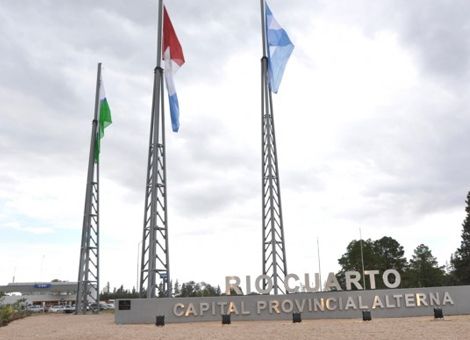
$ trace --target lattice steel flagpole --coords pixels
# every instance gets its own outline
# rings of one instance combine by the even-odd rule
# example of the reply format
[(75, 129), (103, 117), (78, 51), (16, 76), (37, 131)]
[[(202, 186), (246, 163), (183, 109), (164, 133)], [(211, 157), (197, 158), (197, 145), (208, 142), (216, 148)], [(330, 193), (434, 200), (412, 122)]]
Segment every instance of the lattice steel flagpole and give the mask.
[[(89, 306), (93, 304), (99, 305), (99, 195), (99, 159), (95, 157), (96, 147), (95, 149), (98, 127), (99, 96), (101, 77), (101, 63), (98, 64), (95, 101), (94, 118), (92, 124), (92, 128), (89, 157), (87, 178), (85, 202), (83, 223), (79, 264), (77, 293), (76, 302), (76, 313), (86, 313)], [(98, 312), (99, 308), (95, 311)]]
[[(141, 260), (140, 283), (140, 293), (142, 297), (152, 298), (156, 297), (156, 291), (165, 296), (171, 296), (171, 288), (169, 287), (170, 277), (168, 231), (166, 169), (165, 122), (164, 118), (163, 81), (163, 70), (161, 66), (162, 50), (163, 6), (163, 0), (158, 0), (157, 37), (157, 57), (154, 78), (151, 120), (151, 127), (149, 141), (149, 150), (146, 187)], [(157, 273), (161, 280), (161, 285), (157, 284)]]
[[(267, 48), (266, 13), (265, 1), (261, 0), (261, 22), (262, 32), (263, 54), (261, 61), (261, 80), (262, 84), (261, 88), (262, 138), (262, 224), (262, 265), (263, 275), (269, 276), (273, 285), (272, 288), (274, 294), (285, 293), (284, 283), (287, 272), (286, 256), (284, 234), (278, 164), (274, 122), (273, 112), (272, 93), (269, 83), (268, 72), (268, 62), (269, 52)], [(267, 289), (267, 280), (264, 280), (263, 287)]]

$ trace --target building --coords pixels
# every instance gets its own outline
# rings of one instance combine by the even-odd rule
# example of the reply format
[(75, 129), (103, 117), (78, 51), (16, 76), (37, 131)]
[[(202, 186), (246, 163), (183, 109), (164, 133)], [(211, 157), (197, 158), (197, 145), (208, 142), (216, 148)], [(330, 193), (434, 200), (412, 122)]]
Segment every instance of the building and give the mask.
[(58, 304), (74, 304), (75, 302), (77, 290), (77, 282), (35, 282), (31, 283), (10, 283), (4, 286), (0, 286), (0, 291), (7, 295), (0, 299), (0, 303), (5, 304), (11, 304), (21, 299), (26, 299), (26, 304), (33, 304), (47, 306)]

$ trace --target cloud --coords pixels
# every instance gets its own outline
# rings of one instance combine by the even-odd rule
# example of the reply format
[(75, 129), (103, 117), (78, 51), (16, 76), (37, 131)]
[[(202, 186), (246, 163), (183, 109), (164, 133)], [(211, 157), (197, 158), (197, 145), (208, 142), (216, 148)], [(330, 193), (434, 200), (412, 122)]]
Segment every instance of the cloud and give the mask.
[(378, 215), (376, 209), (391, 219), (404, 215), (410, 220), (438, 211), (461, 205), (462, 198), (468, 190), (469, 156), (460, 146), (470, 142), (464, 128), (470, 124), (470, 120), (464, 114), (468, 99), (464, 98), (448, 98), (448, 93), (439, 86), (422, 84), (409, 93), (401, 96), (398, 104), (390, 106), (386, 111), (387, 114), (356, 121), (346, 127), (340, 142), (349, 151), (341, 155), (342, 159), (361, 162), (369, 175), (363, 191), (364, 196), (375, 203), (366, 205), (368, 207), (377, 207), (371, 212)]
[(468, 79), (470, 29), (466, 23), (467, 19), (465, 14), (470, 10), (470, 3), (461, 0), (450, 3), (446, 1), (439, 1), (431, 3), (424, 1), (418, 1), (411, 3), (402, 0), (398, 6), (401, 7), (399, 18), (402, 25), (402, 39), (410, 46), (416, 50), (426, 72), (437, 75), (441, 81), (450, 81), (452, 85)]
[(432, 2), (421, 0), (411, 2), (402, 0), (398, 1), (383, 1), (379, 3), (368, 0), (347, 3), (339, 1), (326, 3), (318, 7), (320, 14), (311, 13), (321, 18), (327, 17), (339, 23), (358, 28), (368, 36), (373, 36), (379, 32), (384, 31), (395, 32), (403, 45), (413, 53), (416, 58), (418, 68), (424, 76), (432, 76), (449, 86), (462, 86), (469, 75), (468, 71), (469, 61), (469, 28), (467, 24), (466, 14), (470, 8), (470, 4), (466, 0), (451, 1), (441, 0)]

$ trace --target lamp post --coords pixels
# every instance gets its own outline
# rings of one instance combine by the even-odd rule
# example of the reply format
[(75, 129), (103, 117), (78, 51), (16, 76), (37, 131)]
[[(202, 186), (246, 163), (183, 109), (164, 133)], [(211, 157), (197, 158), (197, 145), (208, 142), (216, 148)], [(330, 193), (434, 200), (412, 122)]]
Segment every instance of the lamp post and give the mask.
[(137, 268), (136, 285), (136, 291), (140, 290), (139, 289), (139, 284), (140, 266), (139, 260), (140, 254), (140, 246), (141, 248), (142, 241), (140, 241), (138, 242), (137, 251)]

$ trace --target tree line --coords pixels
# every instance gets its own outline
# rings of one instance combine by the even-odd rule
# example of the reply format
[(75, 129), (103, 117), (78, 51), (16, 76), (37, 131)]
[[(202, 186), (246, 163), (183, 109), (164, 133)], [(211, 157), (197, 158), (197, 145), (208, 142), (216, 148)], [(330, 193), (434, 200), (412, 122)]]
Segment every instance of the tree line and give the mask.
[[(375, 241), (368, 239), (363, 241), (359, 240), (354, 240), (350, 242), (345, 253), (338, 259), (341, 269), (337, 274), (340, 283), (344, 289), (344, 273), (347, 271), (356, 271), (362, 273), (362, 263), (364, 263), (365, 270), (372, 269), (382, 272), (388, 269), (396, 269), (401, 275), (401, 282), (400, 287), (404, 288), (419, 287), (442, 286), (456, 284), (453, 280), (453, 275), (443, 266), (439, 266), (437, 260), (433, 255), (428, 246), (421, 244), (416, 247), (413, 253), (412, 258), (408, 261), (404, 256), (404, 249), (396, 240), (391, 237), (385, 236)], [(381, 289), (386, 288), (380, 279), (376, 284), (376, 289)], [(365, 282), (366, 289), (370, 289), (370, 282)], [(361, 242), (362, 244), (362, 256), (361, 253)]]
[[(432, 254), (431, 250), (428, 246), (421, 244), (414, 249), (412, 257), (409, 261), (404, 257), (404, 248), (396, 240), (391, 237), (386, 236), (374, 241), (370, 239), (362, 241), (358, 240), (351, 241), (347, 247), (346, 252), (337, 260), (342, 269), (337, 274), (344, 274), (344, 272), (352, 270), (362, 272), (362, 262), (367, 269), (377, 269), (381, 271), (388, 269), (397, 269), (402, 275), (402, 281), (400, 286), (404, 288), (439, 286), (466, 285), (470, 284), (470, 191), (467, 196), (466, 205), (465, 209), (467, 214), (462, 224), (461, 243), (460, 247), (450, 256), (450, 263), (446, 266), (440, 266), (437, 260)], [(382, 282), (377, 282), (377, 288), (385, 288)], [(344, 275), (339, 276), (344, 282)], [(361, 242), (362, 244), (362, 255), (361, 252)]]
[[(220, 286), (216, 287), (204, 282), (199, 282), (191, 281), (180, 284), (177, 279), (174, 284), (170, 283), (171, 290), (173, 293), (172, 297), (195, 297), (218, 296), (222, 295)], [(100, 294), (100, 299), (106, 301), (115, 299), (138, 298), (145, 295), (144, 291), (142, 295), (134, 288), (131, 290), (125, 289), (122, 284), (119, 288), (115, 288), (111, 291), (104, 292)], [(162, 286), (158, 293), (158, 297), (165, 297)]]

